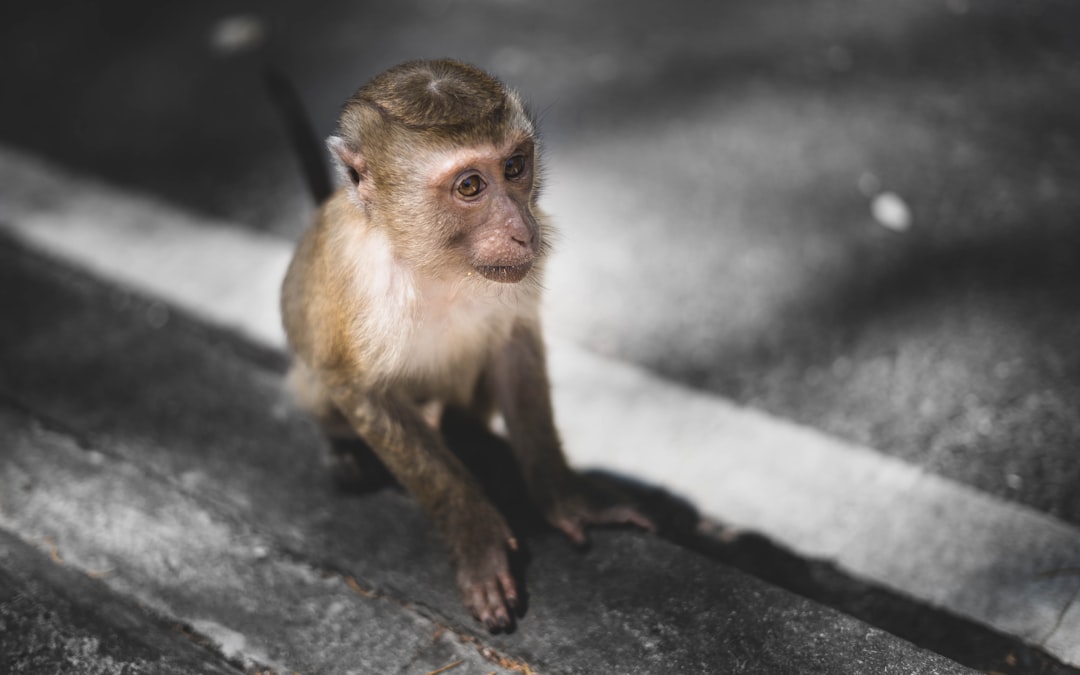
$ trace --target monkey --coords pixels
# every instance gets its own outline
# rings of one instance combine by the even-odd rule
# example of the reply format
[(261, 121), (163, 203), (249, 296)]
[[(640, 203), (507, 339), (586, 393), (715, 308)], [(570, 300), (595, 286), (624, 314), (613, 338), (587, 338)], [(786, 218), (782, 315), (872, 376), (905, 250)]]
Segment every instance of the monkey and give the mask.
[(542, 182), (537, 125), (517, 93), (481, 69), (452, 59), (408, 61), (375, 76), (348, 99), (327, 145), (339, 177), (339, 186), (323, 203), (297, 246), (281, 288), (281, 314), (293, 360), (287, 379), (296, 400), (313, 415), (330, 438), (359, 437), (426, 513), (448, 549), (465, 607), (491, 632), (510, 630), (522, 596), (509, 566), (509, 554), (520, 547), (514, 532), (440, 434), (440, 419), (447, 408), (461, 409), (487, 425), (499, 413), (529, 496), (546, 520), (576, 544), (585, 544), (587, 525), (625, 524), (653, 531), (653, 521), (623, 497), (570, 468), (555, 425), (539, 311), (545, 264), (554, 230), (537, 204)]

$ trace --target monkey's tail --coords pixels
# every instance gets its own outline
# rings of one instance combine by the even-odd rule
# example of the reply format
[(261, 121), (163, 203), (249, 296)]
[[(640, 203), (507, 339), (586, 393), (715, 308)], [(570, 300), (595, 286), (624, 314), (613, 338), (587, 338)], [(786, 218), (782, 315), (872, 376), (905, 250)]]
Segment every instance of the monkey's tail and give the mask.
[(333, 188), (330, 172), (325, 153), (325, 146), (321, 143), (306, 111), (298, 93), (290, 80), (279, 70), (268, 63), (264, 68), (264, 82), (270, 97), (282, 118), (291, 144), (300, 162), (310, 193), (317, 204), (321, 203), (331, 195)]

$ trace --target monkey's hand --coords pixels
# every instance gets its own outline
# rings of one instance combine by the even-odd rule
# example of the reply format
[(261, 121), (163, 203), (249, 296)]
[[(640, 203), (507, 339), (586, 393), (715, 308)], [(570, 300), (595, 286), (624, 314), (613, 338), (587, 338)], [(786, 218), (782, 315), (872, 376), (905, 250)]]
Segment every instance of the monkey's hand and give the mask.
[(516, 551), (519, 544), (501, 517), (491, 508), (489, 513), (483, 514), (474, 511), (475, 520), (470, 523), (464, 523), (451, 545), (456, 564), (458, 585), (465, 605), (477, 620), (482, 622), (489, 631), (494, 632), (511, 629), (513, 622), (511, 612), (518, 606), (519, 598), (515, 582), (510, 571), (507, 550)]
[(624, 495), (616, 489), (591, 478), (571, 471), (558, 481), (558, 485), (547, 498), (544, 510), (549, 523), (564, 533), (575, 544), (581, 546), (587, 543), (585, 528), (590, 525), (633, 525), (650, 532), (656, 532), (656, 527), (652, 520), (646, 516)]

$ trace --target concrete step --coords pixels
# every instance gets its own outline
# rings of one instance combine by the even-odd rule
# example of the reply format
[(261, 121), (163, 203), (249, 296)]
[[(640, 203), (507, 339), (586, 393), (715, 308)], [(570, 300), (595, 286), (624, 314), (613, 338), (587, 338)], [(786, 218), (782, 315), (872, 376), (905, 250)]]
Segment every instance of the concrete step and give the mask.
[[(213, 648), (207, 671), (227, 660), (250, 670), (269, 668), (279, 672), (429, 672), (461, 661), (455, 672), (542, 672), (955, 673), (966, 669), (876, 629), (654, 537), (623, 530), (597, 531), (591, 549), (579, 552), (523, 515), (515, 517), (528, 551), (518, 562), (530, 602), (514, 633), (489, 636), (462, 610), (443, 550), (413, 501), (392, 487), (356, 496), (332, 490), (319, 460), (320, 438), (311, 424), (291, 406), (280, 386), (283, 356), (201, 323), (158, 301), (142, 298), (41, 257), (6, 238), (0, 246), (0, 304), (6, 312), (0, 335), (0, 530), (36, 548), (37, 564), (25, 550), (3, 559), (8, 597), (35, 598), (31, 606), (50, 605), (66, 586), (53, 567), (93, 577), (78, 581), (99, 589), (80, 598), (110, 598), (77, 606), (87, 625), (128, 626), (135, 610), (149, 611), (148, 630), (162, 640), (177, 637), (161, 626), (181, 625)], [(79, 653), (103, 672), (136, 662), (133, 631), (98, 631)], [(35, 673), (33, 661), (5, 652), (8, 672)], [(35, 635), (31, 620), (6, 603), (22, 634)]]

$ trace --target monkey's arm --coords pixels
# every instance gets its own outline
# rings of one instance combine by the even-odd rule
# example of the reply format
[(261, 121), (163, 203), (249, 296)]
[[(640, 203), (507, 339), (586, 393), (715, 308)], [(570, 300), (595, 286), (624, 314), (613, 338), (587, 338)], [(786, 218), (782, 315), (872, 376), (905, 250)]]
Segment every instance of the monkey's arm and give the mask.
[(369, 392), (355, 386), (343, 385), (331, 389), (332, 398), (349, 422), (406, 490), (416, 498), (432, 520), (448, 546), (456, 567), (458, 582), (466, 607), (491, 630), (508, 628), (512, 622), (507, 608), (513, 609), (518, 603), (517, 590), (509, 568), (506, 548), (517, 549), (517, 543), (503, 518), (485, 497), (475, 479), (444, 444), (436, 431), (426, 422), (417, 406), (392, 392)]
[(515, 327), (508, 342), (496, 356), (493, 371), (493, 385), (497, 402), (506, 424), (512, 447), (522, 470), (532, 498), (551, 524), (561, 530), (576, 544), (586, 543), (585, 526), (591, 524), (632, 524), (651, 531), (655, 529), (652, 521), (641, 513), (621, 495), (604, 488), (569, 468), (554, 422), (546, 364), (546, 359), (538, 322), (520, 322)]

